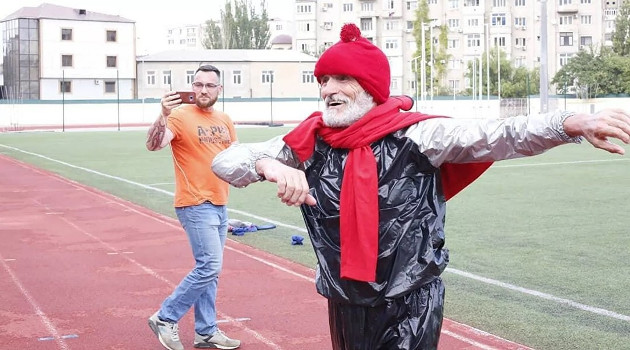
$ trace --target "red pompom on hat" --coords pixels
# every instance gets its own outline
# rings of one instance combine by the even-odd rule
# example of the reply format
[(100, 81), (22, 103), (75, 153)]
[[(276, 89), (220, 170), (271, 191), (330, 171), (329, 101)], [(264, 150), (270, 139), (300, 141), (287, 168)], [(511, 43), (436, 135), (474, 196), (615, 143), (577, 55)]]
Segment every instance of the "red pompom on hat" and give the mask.
[(325, 75), (347, 75), (355, 78), (358, 82), (373, 98), (377, 104), (382, 104), (388, 99), (390, 92), (389, 88), (390, 84), (390, 70), (389, 63), (386, 56), (380, 49), (365, 38), (361, 36), (361, 32), (355, 24), (350, 23), (343, 26), (340, 35), (341, 40), (327, 49), (320, 57), (315, 66), (314, 75), (321, 84), (321, 78)]

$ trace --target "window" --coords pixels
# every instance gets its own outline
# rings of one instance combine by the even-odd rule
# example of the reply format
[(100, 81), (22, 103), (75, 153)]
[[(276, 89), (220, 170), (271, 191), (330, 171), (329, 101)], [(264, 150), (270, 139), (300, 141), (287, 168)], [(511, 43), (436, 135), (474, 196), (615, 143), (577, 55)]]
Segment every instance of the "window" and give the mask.
[(156, 72), (154, 71), (147, 71), (146, 76), (147, 78), (146, 83), (147, 81), (147, 85), (151, 86), (156, 84)]
[(117, 40), (116, 41), (117, 32), (113, 30), (109, 30), (107, 31), (106, 32), (106, 41), (109, 42), (116, 42)]
[(583, 46), (588, 46), (592, 45), (592, 36), (581, 36), (580, 39), (580, 45)]
[(361, 18), (360, 23), (360, 27), (361, 31), (369, 31), (373, 30), (372, 22), (372, 18)]
[(63, 29), (62, 27), (61, 32), (61, 40), (63, 41), (67, 41), (72, 40), (72, 29)]
[(459, 7), (459, 0), (449, 0), (448, 3), (448, 8), (453, 9), (455, 9)]
[(591, 0), (580, 0), (580, 3), (583, 4), (590, 4), (591, 2)]
[(60, 93), (71, 93), (72, 91), (72, 86), (70, 81), (60, 81), (60, 86), (59, 84), (60, 89)]
[(385, 1), (386, 7), (386, 9), (389, 10), (393, 10), (395, 5), (395, 1), (393, 0), (387, 0)]
[(468, 34), (467, 37), (467, 47), (479, 47), (480, 45), (480, 34)]
[(191, 85), (194, 81), (194, 70), (187, 70), (186, 73), (186, 81), (188, 85)]
[(114, 81), (105, 81), (105, 93), (115, 93), (116, 91), (116, 82)]
[(525, 27), (526, 25), (526, 18), (524, 17), (515, 17), (514, 20), (514, 25), (517, 27)]
[(506, 41), (505, 37), (495, 37), (494, 40), (494, 44), (495, 48), (497, 46), (504, 47), (506, 43)]
[(459, 40), (457, 39), (448, 39), (447, 43), (447, 47), (450, 49), (454, 48), (458, 48), (459, 46)]
[(505, 7), (506, 5), (506, 1), (508, 0), (493, 0), (493, 7)]
[(385, 29), (388, 30), (398, 30), (399, 28), (398, 26), (399, 22), (395, 20), (386, 20), (385, 23)]
[(572, 0), (559, 0), (559, 5), (561, 6), (566, 5), (570, 5), (572, 2)]
[(572, 57), (572, 54), (566, 53), (561, 53), (559, 58), (559, 62), (560, 66), (564, 66), (565, 65), (569, 62)]
[(314, 83), (315, 81), (314, 72), (312, 71), (302, 71), (302, 83)]
[(506, 17), (505, 13), (500, 13), (496, 14), (492, 14), (491, 23), (494, 26), (505, 26), (506, 24)]
[(417, 8), (417, 1), (407, 1), (406, 4), (406, 9), (409, 10), (416, 10)]
[(465, 0), (464, 5), (466, 7), (470, 6), (474, 7), (479, 6), (479, 0)]
[(106, 66), (109, 68), (116, 68), (117, 66), (117, 57), (115, 56), (107, 56), (106, 61)]
[(515, 45), (518, 47), (522, 47), (526, 46), (526, 38), (516, 38), (515, 41)]
[(237, 85), (241, 85), (242, 83), (242, 74), (240, 70), (234, 70), (232, 73), (233, 80), (233, 84)]
[(571, 25), (572, 23), (573, 16), (560, 16), (559, 19), (559, 24), (562, 25)]
[(310, 30), (310, 23), (306, 22), (302, 22), (298, 23), (298, 30), (301, 32), (309, 32)]
[(385, 44), (385, 49), (389, 50), (398, 48), (398, 40), (394, 39), (386, 39)]
[(73, 56), (71, 55), (62, 55), (61, 60), (62, 58), (62, 67), (72, 67), (73, 65)]
[(460, 69), (461, 67), (461, 60), (457, 59), (452, 59), (451, 57), (448, 62), (448, 68), (451, 69)]
[(343, 8), (343, 12), (352, 12), (353, 10), (353, 4), (351, 3), (344, 3), (342, 7)]
[(310, 13), (312, 12), (312, 8), (311, 5), (303, 4), (299, 5), (297, 5), (297, 13)]
[(459, 90), (459, 80), (449, 80), (449, 86), (452, 91), (456, 91)]
[(592, 16), (590, 15), (581, 15), (580, 18), (580, 23), (583, 24), (592, 24)]
[(169, 70), (167, 70), (162, 72), (163, 81), (162, 82), (163, 85), (168, 85), (170, 88), (171, 84), (171, 71)]
[(365, 12), (369, 12), (373, 11), (373, 2), (361, 2), (361, 11)]
[(266, 71), (262, 71), (261, 80), (262, 83), (273, 83), (273, 78), (274, 72), (271, 70), (264, 70)]
[(453, 28), (458, 28), (459, 26), (459, 19), (447, 19), (448, 27)]
[(560, 32), (560, 41), (559, 45), (562, 46), (573, 46), (573, 33), (571, 32)]
[(521, 7), (525, 6), (525, 0), (515, 0), (515, 6), (517, 7)]
[(396, 78), (392, 78), (390, 84), (390, 89), (393, 90), (397, 90), (398, 88), (398, 79)]

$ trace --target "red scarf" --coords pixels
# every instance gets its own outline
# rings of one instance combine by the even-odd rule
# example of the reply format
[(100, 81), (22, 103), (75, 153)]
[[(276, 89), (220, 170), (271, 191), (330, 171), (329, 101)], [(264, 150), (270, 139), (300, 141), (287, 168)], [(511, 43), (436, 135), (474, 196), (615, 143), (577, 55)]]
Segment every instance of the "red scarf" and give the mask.
[[(438, 117), (419, 113), (402, 113), (399, 109), (408, 110), (412, 107), (412, 100), (405, 96), (391, 97), (384, 103), (375, 107), (353, 124), (345, 128), (331, 128), (324, 125), (321, 112), (315, 112), (283, 138), (303, 163), (310, 158), (314, 150), (317, 135), (334, 148), (349, 149), (342, 182), (340, 202), (341, 277), (361, 281), (374, 282), (376, 278), (376, 269), (378, 250), (378, 233), (379, 219), (377, 166), (370, 144), (389, 134), (426, 119)], [(483, 173), (492, 163), (471, 163), (467, 164), (445, 164), (440, 167), (444, 194), (447, 199), (451, 198)]]

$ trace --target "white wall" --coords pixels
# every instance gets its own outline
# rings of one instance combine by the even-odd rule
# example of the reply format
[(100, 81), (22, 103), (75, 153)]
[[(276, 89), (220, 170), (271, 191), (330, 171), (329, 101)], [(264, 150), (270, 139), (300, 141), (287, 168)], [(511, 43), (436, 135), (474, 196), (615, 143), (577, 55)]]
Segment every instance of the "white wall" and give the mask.
[[(4, 131), (39, 128), (45, 129), (67, 127), (91, 126), (136, 125), (147, 125), (153, 122), (160, 112), (159, 102), (133, 103), (117, 103), (114, 101), (106, 103), (92, 103), (42, 104), (38, 103), (28, 104), (16, 103), (0, 104), (0, 131)], [(224, 103), (220, 99), (214, 107), (227, 112), (236, 123), (282, 123), (289, 124), (301, 122), (314, 111), (323, 109), (323, 102), (314, 100), (304, 101), (246, 101), (231, 100)], [(499, 118), (499, 104), (498, 100), (482, 101), (466, 101), (437, 100), (421, 102), (418, 106), (418, 112), (462, 118)], [(586, 113), (600, 110), (604, 108), (625, 107), (630, 103), (630, 98), (610, 98), (587, 101), (568, 99), (566, 109)], [(539, 113), (539, 101), (536, 99), (531, 99), (530, 113)], [(564, 100), (556, 98), (554, 105), (560, 109), (564, 109)]]

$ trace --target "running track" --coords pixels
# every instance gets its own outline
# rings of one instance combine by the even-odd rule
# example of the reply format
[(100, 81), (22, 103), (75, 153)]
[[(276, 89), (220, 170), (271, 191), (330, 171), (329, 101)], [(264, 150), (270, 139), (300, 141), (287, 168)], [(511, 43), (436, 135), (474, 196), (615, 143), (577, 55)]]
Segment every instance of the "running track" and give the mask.
[[(193, 262), (185, 235), (176, 221), (110, 195), (0, 155), (0, 349), (163, 349), (147, 325), (146, 320), (192, 266)], [(316, 293), (314, 287), (314, 271), (228, 239), (218, 297), (220, 327), (229, 335), (242, 340), (241, 349), (312, 350), (330, 349), (325, 299)], [(466, 349), (530, 349), (450, 320), (445, 320), (439, 350)], [(180, 323), (180, 336), (186, 348), (192, 348), (193, 334), (192, 311)]]

